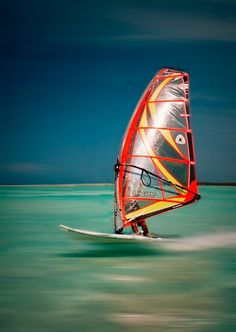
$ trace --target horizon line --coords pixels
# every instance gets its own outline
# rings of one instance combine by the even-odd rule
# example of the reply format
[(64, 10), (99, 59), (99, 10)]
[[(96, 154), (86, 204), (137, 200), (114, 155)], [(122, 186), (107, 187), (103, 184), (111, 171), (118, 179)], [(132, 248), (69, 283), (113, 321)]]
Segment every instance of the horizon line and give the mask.
[[(100, 182), (102, 183), (67, 183), (69, 184), (64, 183), (50, 184), (51, 183), (33, 184), (0, 184), (0, 187), (4, 187), (19, 186), (17, 187), (26, 186), (50, 186), (63, 186), (67, 187), (80, 186), (111, 186), (115, 184), (112, 182), (104, 182), (106, 183)], [(232, 181), (223, 182), (215, 181), (202, 181), (198, 182), (198, 185), (213, 185), (232, 186), (236, 186), (236, 182)]]

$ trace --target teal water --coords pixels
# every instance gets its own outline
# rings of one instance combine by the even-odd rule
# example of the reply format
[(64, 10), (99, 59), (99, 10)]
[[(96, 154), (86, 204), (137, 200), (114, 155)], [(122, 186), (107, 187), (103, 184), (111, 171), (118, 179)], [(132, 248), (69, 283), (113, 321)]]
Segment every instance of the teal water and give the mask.
[(74, 236), (59, 229), (57, 225), (61, 224), (97, 231), (112, 232), (113, 202), (113, 187), (109, 185), (91, 186), (24, 186), (0, 187), (0, 331), (28, 332), (55, 331), (204, 331), (236, 331), (236, 227), (235, 223), (236, 201), (236, 187), (200, 186), (201, 199), (198, 203), (149, 219), (150, 230), (166, 236), (177, 238), (177, 242), (165, 242), (154, 246), (135, 243), (125, 244), (120, 243), (103, 244), (80, 241)]

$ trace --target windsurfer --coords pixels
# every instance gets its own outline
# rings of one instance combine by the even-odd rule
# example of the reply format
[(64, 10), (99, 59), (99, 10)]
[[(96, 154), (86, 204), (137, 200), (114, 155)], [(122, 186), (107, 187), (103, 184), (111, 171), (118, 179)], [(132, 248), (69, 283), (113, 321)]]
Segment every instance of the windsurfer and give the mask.
[[(137, 221), (135, 221), (135, 220), (131, 222), (131, 227), (133, 232), (137, 235), (141, 235), (149, 237), (151, 236), (148, 229), (145, 219), (144, 218)], [(132, 200), (134, 201), (129, 201), (126, 205), (126, 210), (127, 212), (132, 211), (138, 210), (140, 208), (137, 200)], [(143, 233), (140, 234), (139, 229), (139, 225), (142, 229)]]
[(131, 226), (132, 230), (135, 234), (136, 235), (140, 235), (140, 234), (138, 227), (140, 226), (142, 229), (143, 233), (141, 233), (141, 235), (148, 237), (152, 237), (151, 236), (148, 229), (145, 219), (142, 219), (136, 222), (131, 223)]
[[(192, 203), (199, 198), (195, 170), (195, 163), (192, 131), (188, 119), (190, 118), (189, 101), (189, 77), (188, 73), (166, 68), (163, 68), (157, 73), (148, 86), (136, 107), (124, 137), (121, 148), (115, 168), (115, 212), (114, 216), (115, 232), (121, 233), (123, 229), (129, 226), (136, 235), (150, 236), (145, 219), (183, 206)], [(151, 237), (159, 237), (152, 232)], [(142, 232), (139, 234), (139, 225)]]

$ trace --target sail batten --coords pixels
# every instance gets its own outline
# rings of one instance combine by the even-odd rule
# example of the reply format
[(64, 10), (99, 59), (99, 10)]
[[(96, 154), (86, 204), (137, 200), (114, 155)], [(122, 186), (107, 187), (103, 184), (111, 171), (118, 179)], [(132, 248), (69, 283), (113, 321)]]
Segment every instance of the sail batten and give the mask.
[(187, 73), (169, 69), (161, 69), (150, 83), (138, 103), (127, 129), (115, 169), (116, 174), (115, 187), (115, 226), (116, 232), (129, 225), (133, 221), (152, 216), (193, 202), (199, 198), (197, 184), (195, 166), (195, 158), (192, 131), (189, 120), (190, 115), (189, 98), (189, 77)]

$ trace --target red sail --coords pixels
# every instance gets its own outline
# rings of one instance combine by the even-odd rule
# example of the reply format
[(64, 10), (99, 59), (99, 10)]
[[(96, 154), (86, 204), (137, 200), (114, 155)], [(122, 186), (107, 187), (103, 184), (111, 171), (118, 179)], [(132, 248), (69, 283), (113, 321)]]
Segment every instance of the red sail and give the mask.
[(130, 222), (155, 215), (193, 202), (199, 198), (196, 178), (193, 136), (190, 124), (189, 91), (189, 73), (168, 69), (161, 69), (151, 81), (140, 100), (134, 112), (126, 132), (116, 167), (115, 196), (115, 223), (116, 231), (131, 224)]

